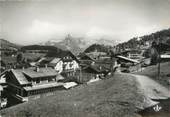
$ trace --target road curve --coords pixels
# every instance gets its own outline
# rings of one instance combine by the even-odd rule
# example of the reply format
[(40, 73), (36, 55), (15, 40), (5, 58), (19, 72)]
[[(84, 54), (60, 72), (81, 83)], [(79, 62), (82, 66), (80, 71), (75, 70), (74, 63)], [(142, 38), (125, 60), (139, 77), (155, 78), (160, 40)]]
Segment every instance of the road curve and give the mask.
[(132, 74), (130, 75), (134, 76), (137, 82), (138, 84), (139, 82), (139, 88), (143, 91), (144, 95), (150, 98), (151, 99), (159, 100), (162, 99), (166, 99), (170, 98), (170, 90), (169, 90), (157, 82), (146, 76), (140, 75)]

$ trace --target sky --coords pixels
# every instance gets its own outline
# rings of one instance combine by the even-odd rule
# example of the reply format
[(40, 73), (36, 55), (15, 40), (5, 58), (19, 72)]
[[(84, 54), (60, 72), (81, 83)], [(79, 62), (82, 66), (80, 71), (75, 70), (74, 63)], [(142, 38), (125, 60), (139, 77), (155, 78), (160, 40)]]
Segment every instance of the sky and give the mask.
[(133, 37), (140, 36), (148, 34), (164, 29), (170, 28), (170, 17), (169, 13), (170, 9), (170, 0), (0, 0), (0, 37), (12, 42), (24, 45), (40, 43), (51, 39), (62, 40), (67, 34), (71, 34), (74, 37), (83, 37), (89, 39), (106, 38), (122, 42), (122, 41), (126, 41)]

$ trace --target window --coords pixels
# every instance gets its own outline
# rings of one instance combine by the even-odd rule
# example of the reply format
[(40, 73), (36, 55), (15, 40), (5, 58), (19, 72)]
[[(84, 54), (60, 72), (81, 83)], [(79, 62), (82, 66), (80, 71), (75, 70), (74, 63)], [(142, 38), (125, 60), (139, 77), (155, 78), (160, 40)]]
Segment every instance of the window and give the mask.
[(36, 84), (39, 84), (41, 82), (40, 79), (36, 79)]
[(48, 82), (54, 81), (52, 79), (52, 78), (48, 78)]
[(56, 78), (52, 78), (52, 81), (56, 81)]
[(73, 63), (70, 63), (69, 66), (71, 69), (73, 67)]

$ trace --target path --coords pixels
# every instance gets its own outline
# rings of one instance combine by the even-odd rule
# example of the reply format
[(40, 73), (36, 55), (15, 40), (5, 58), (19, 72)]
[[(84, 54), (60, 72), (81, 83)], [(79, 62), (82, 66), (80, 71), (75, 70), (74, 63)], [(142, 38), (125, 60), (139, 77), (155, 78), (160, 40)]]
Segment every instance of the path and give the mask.
[(140, 85), (139, 88), (141, 88), (145, 96), (149, 97), (150, 99), (154, 99), (158, 100), (162, 99), (166, 99), (170, 98), (170, 91), (166, 88), (160, 84), (150, 78), (146, 76), (132, 74), (132, 77), (133, 75), (136, 79), (136, 80), (139, 84)]

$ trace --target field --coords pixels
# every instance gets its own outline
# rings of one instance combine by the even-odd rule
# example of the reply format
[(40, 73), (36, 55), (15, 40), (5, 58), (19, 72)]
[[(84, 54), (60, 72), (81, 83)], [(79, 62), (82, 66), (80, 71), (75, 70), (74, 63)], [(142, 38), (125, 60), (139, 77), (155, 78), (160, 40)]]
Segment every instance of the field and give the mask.
[(116, 73), (114, 77), (96, 82), (87, 85), (85, 84), (66, 91), (65, 90), (59, 91), (58, 91), (57, 95), (55, 95), (44, 98), (34, 101), (27, 102), (1, 111), (1, 115), (5, 117), (48, 117), (83, 117), (139, 117), (139, 115), (135, 114), (136, 111), (138, 106), (142, 103), (142, 96), (138, 93), (135, 80), (133, 80), (132, 76), (125, 75)]

